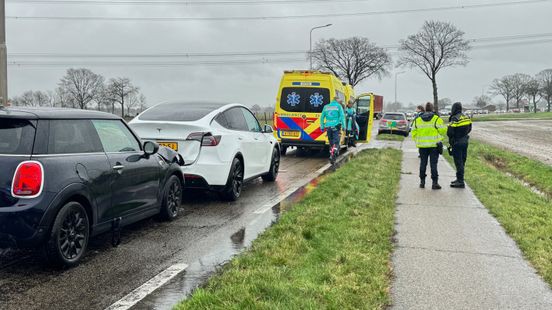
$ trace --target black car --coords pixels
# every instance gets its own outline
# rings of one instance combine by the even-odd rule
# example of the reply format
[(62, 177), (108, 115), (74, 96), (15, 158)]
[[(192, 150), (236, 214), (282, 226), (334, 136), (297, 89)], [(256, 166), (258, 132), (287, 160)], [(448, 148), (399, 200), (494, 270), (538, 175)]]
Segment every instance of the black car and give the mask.
[(121, 118), (101, 112), (61, 109), (0, 108), (0, 248), (13, 247), (26, 247), (41, 248), (52, 263), (71, 266), (77, 264), (85, 252), (91, 236), (110, 231), (157, 214), (168, 220), (177, 216), (182, 197), (183, 175), (181, 171), (182, 159), (176, 152), (148, 141), (142, 145), (139, 139)]

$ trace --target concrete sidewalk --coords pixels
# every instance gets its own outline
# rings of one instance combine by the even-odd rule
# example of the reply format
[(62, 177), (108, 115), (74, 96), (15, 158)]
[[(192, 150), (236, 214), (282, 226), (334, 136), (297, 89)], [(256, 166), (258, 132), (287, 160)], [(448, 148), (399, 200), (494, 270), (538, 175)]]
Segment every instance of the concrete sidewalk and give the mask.
[(397, 202), (396, 225), (396, 247), (392, 260), (395, 278), (392, 289), (392, 297), (394, 309), (552, 309), (552, 292), (549, 287), (526, 262), (516, 244), (505, 232), (496, 220), (478, 200), (470, 189), (453, 189), (449, 187), (450, 182), (455, 179), (454, 169), (441, 157), (439, 162), (440, 182), (444, 189), (438, 191), (431, 190), (431, 180), (428, 174), (429, 189), (419, 189), (417, 150), (413, 142), (408, 139), (403, 144), (403, 160), (399, 194)]

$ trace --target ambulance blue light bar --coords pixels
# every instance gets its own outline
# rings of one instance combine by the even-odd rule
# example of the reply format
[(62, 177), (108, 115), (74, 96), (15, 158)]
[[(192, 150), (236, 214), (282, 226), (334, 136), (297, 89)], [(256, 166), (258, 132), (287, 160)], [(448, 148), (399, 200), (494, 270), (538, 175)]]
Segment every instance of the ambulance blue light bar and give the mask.
[(320, 86), (320, 82), (292, 82), (292, 85), (295, 86)]

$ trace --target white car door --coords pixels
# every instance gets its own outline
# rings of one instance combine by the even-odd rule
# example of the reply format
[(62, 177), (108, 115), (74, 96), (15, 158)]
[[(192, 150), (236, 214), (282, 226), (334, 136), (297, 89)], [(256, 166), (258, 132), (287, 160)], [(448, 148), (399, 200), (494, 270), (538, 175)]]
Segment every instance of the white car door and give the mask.
[(232, 133), (236, 138), (239, 146), (238, 147), (244, 158), (244, 178), (246, 179), (251, 177), (257, 175), (255, 149), (256, 143), (255, 138), (249, 130), (244, 114), (241, 107), (235, 107), (224, 112), (224, 114), (228, 123), (228, 126)]
[(255, 116), (248, 110), (244, 108), (240, 108), (243, 113), (248, 126), (249, 133), (253, 141), (252, 146), (253, 148), (252, 153), (254, 157), (251, 163), (255, 172), (254, 175), (258, 175), (263, 174), (267, 172), (269, 168), (267, 168), (271, 159), (272, 144), (270, 142), (262, 132), (261, 126)]

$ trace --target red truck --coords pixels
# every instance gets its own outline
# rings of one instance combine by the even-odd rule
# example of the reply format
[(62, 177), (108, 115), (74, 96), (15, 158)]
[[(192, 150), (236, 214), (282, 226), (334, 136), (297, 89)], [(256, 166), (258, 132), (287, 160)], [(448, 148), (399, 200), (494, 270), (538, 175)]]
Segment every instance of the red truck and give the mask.
[(374, 109), (373, 114), (374, 112), (374, 118), (378, 119), (382, 116), (383, 110), (383, 96), (378, 95), (374, 95)]

